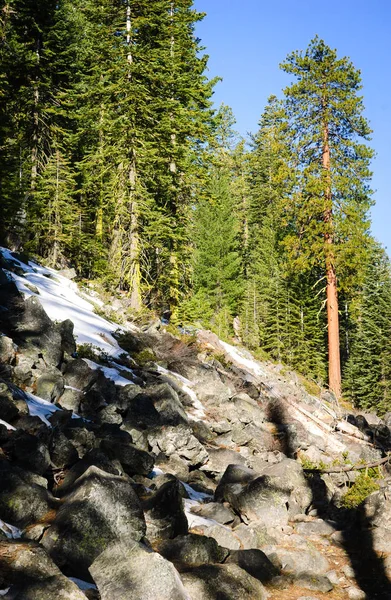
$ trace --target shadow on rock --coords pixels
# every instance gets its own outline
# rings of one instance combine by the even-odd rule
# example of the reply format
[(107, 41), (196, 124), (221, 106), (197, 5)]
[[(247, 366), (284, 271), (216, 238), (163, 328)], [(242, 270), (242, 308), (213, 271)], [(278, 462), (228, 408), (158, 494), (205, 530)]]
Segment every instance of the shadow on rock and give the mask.
[[(375, 550), (373, 531), (373, 518), (366, 516), (363, 503), (356, 508), (341, 508), (330, 498), (326, 485), (321, 476), (320, 472), (307, 473), (307, 480), (312, 496), (311, 507), (317, 511), (318, 517), (325, 520), (333, 519), (335, 531), (339, 531), (338, 538), (334, 541), (342, 547), (349, 559), (354, 575), (357, 586), (366, 594), (366, 600), (391, 600), (391, 583), (386, 571), (384, 560)], [(269, 411), (270, 419), (286, 434), (280, 439), (281, 449), (289, 457), (295, 456), (296, 449), (295, 438), (291, 435), (289, 424), (286, 420), (284, 408), (281, 402), (270, 402)]]

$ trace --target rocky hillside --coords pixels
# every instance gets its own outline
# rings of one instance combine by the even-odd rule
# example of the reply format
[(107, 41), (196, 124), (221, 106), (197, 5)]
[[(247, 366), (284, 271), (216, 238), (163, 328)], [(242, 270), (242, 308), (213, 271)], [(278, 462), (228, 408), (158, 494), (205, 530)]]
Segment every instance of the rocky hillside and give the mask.
[[(390, 430), (374, 416), (347, 415), (327, 394), (320, 399), (307, 393), (293, 373), (285, 373), (275, 365), (257, 362), (247, 351), (220, 341), (214, 334), (203, 331), (168, 333), (160, 320), (140, 329), (126, 319), (126, 301), (115, 300), (108, 306), (77, 288), (70, 272), (56, 273), (2, 249), (0, 263), (0, 595), (7, 600), (99, 599), (106, 600), (291, 600), (391, 598), (391, 507), (388, 456)], [(104, 311), (121, 316), (121, 326), (103, 318)]]

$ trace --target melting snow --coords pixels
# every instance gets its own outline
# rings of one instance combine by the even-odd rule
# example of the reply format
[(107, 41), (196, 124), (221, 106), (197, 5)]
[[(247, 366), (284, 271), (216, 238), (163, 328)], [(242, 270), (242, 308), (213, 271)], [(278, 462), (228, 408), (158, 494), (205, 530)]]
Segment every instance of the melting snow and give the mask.
[(127, 371), (133, 374), (131, 370), (125, 367), (124, 368), (120, 367), (118, 369), (113, 367), (106, 367), (98, 364), (88, 359), (82, 359), (87, 363), (90, 368), (96, 370), (98, 369), (101, 370), (106, 378), (112, 380), (116, 385), (123, 386), (131, 384), (134, 384), (134, 382), (120, 375), (120, 371)]
[(190, 380), (176, 373), (157, 365), (158, 372), (164, 375), (172, 382), (174, 382), (181, 391), (190, 397), (194, 409), (191, 414), (188, 414), (188, 417), (193, 420), (202, 420), (206, 416), (203, 404), (201, 402), (194, 391), (191, 387), (193, 384)]
[(7, 594), (10, 589), (11, 588), (6, 588), (8, 589), (0, 590), (0, 596), (5, 596)]
[(7, 523), (0, 519), (0, 530), (4, 532), (8, 539), (17, 539), (21, 538), (22, 534), (22, 531), (16, 527)]
[(186, 515), (188, 522), (189, 529), (196, 527), (207, 527), (218, 526), (232, 531), (227, 527), (213, 519), (206, 518), (195, 514), (191, 512), (192, 507), (200, 506), (200, 502), (190, 499), (184, 499), (184, 511)]
[(15, 426), (14, 428), (12, 425), (1, 419), (0, 420), (0, 424), (5, 426), (8, 430), (15, 430)]
[[(52, 427), (51, 423), (47, 420), (52, 414), (57, 411), (61, 411), (61, 409), (53, 404), (36, 396), (32, 394), (27, 392), (23, 392), (23, 397), (26, 401), (29, 411), (30, 415), (34, 416), (38, 416), (48, 427)], [(76, 413), (72, 413), (72, 418), (81, 418)]]
[(261, 366), (256, 360), (252, 359), (246, 358), (239, 349), (227, 343), (220, 340), (221, 345), (223, 346), (229, 356), (237, 363), (254, 375), (258, 377), (265, 377), (266, 373)]
[(164, 474), (164, 473), (160, 468), (156, 467), (154, 467), (150, 474), (147, 476), (151, 479), (152, 479), (160, 475)]
[(188, 484), (182, 481), (181, 482), (182, 484), (185, 488), (189, 496), (190, 500), (195, 500), (199, 502), (206, 499), (211, 499), (212, 497), (211, 495), (206, 493), (197, 491)]
[(92, 589), (97, 590), (97, 585), (72, 577), (67, 578), (78, 586), (80, 590), (84, 591), (87, 590)]
[(29, 410), (30, 415), (34, 416), (38, 416), (45, 424), (51, 427), (51, 423), (48, 421), (48, 417), (55, 412), (61, 409), (53, 404), (34, 395), (29, 393), (25, 392), (25, 399), (27, 403)]
[[(61, 275), (53, 269), (43, 267), (32, 262), (26, 264), (14, 258), (7, 249), (0, 248), (0, 252), (6, 259), (14, 261), (24, 273), (23, 277), (10, 272), (7, 273), (14, 281), (18, 288), (26, 297), (37, 296), (49, 317), (53, 320), (62, 321), (69, 318), (74, 324), (74, 332), (78, 344), (90, 344), (97, 347), (101, 351), (111, 356), (118, 356), (123, 353), (112, 333), (118, 329), (118, 325), (105, 319), (94, 313), (94, 305), (79, 294), (77, 284)], [(31, 284), (37, 288), (38, 294), (29, 289), (28, 284)]]

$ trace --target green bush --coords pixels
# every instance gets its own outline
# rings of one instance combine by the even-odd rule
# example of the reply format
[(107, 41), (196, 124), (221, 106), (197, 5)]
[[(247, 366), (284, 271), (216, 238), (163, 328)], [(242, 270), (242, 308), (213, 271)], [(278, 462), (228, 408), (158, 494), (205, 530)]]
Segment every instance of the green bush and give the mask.
[(379, 468), (372, 468), (365, 471), (361, 472), (354, 483), (342, 498), (342, 505), (346, 508), (351, 508), (349, 509), (357, 508), (372, 492), (379, 490), (379, 485), (376, 480), (380, 477)]

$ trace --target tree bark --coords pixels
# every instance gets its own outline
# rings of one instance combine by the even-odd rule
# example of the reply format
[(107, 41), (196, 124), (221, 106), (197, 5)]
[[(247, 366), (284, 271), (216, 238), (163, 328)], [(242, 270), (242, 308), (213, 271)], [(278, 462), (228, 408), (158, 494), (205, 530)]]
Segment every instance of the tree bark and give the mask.
[(323, 127), (323, 142), (322, 165), (325, 172), (326, 186), (324, 197), (325, 202), (324, 215), (324, 222), (326, 227), (325, 238), (326, 277), (327, 281), (326, 292), (327, 318), (328, 328), (328, 355), (329, 387), (336, 397), (340, 399), (341, 393), (341, 378), (340, 355), (339, 332), (339, 322), (337, 280), (334, 261), (333, 248), (334, 237), (333, 230), (332, 197), (330, 175), (330, 159), (329, 132), (327, 122)]

